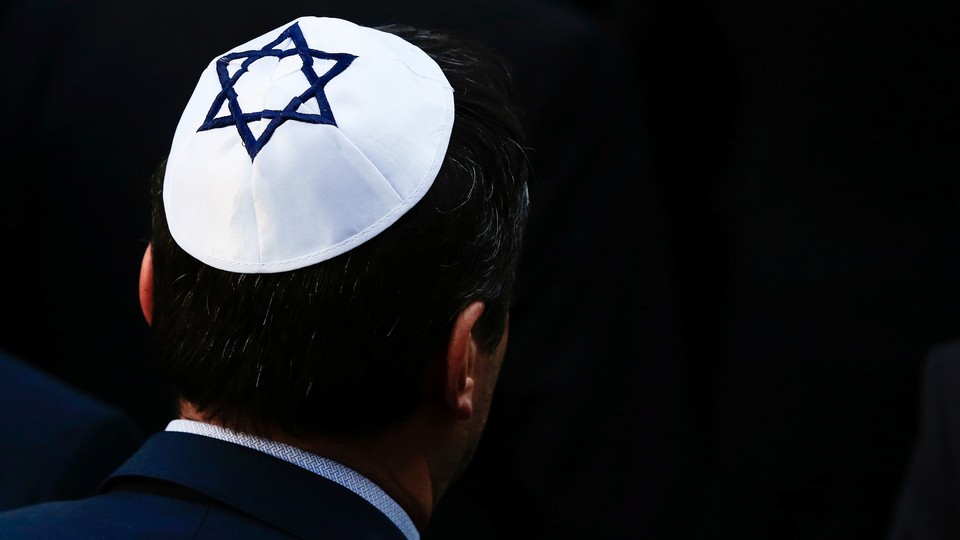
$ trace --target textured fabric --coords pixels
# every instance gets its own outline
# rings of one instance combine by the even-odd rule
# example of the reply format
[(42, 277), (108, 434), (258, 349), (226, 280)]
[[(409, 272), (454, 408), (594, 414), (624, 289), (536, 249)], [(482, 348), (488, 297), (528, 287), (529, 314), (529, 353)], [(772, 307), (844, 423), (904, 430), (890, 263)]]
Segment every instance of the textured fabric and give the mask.
[(166, 431), (191, 433), (229, 442), (260, 451), (312, 472), (343, 486), (365, 499), (386, 515), (404, 534), (410, 540), (419, 540), (419, 534), (409, 516), (395, 501), (373, 482), (359, 473), (335, 461), (316, 455), (293, 446), (243, 433), (240, 433), (207, 423), (178, 419), (170, 422)]

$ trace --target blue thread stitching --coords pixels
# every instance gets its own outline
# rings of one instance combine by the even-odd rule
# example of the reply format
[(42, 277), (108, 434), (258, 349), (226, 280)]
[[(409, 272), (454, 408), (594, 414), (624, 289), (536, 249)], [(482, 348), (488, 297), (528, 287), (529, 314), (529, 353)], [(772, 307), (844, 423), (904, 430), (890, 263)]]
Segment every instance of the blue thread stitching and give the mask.
[[(288, 119), (309, 123), (338, 126), (323, 89), (327, 83), (346, 69), (357, 56), (345, 53), (331, 53), (309, 48), (297, 22), (284, 31), (279, 37), (259, 50), (229, 53), (216, 61), (216, 70), (222, 87), (208, 112), (203, 124), (199, 127), (198, 132), (235, 125), (243, 143), (252, 161), (269, 140), (276, 129)], [(285, 58), (294, 54), (299, 55), (303, 64), (301, 70), (311, 86), (300, 95), (293, 97), (283, 110), (266, 110), (250, 113), (241, 110), (234, 85), (254, 61), (267, 57)], [(335, 61), (335, 65), (321, 77), (313, 70), (314, 58)], [(248, 123), (262, 119), (271, 119), (259, 138), (254, 137)], [(311, 98), (316, 99), (319, 109), (319, 114), (300, 113), (297, 109)], [(246, 58), (233, 76), (229, 77), (228, 68), (230, 62), (241, 58)], [(274, 48), (288, 38), (295, 44), (292, 49), (282, 50)], [(223, 104), (227, 100), (229, 116), (216, 117)]]

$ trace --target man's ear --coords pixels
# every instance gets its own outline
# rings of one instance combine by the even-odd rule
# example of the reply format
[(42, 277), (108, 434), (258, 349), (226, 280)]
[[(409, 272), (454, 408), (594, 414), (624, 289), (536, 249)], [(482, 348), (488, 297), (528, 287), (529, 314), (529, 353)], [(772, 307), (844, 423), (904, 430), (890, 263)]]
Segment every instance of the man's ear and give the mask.
[(142, 312), (148, 325), (152, 325), (153, 297), (153, 275), (152, 252), (152, 243), (147, 245), (142, 261), (141, 266), (139, 280), (139, 296)]
[(444, 393), (445, 402), (457, 419), (464, 420), (468, 419), (473, 415), (477, 352), (477, 346), (471, 335), (473, 327), (484, 311), (485, 306), (482, 302), (476, 301), (468, 305), (459, 315), (453, 327), (448, 346), (446, 362), (446, 373)]

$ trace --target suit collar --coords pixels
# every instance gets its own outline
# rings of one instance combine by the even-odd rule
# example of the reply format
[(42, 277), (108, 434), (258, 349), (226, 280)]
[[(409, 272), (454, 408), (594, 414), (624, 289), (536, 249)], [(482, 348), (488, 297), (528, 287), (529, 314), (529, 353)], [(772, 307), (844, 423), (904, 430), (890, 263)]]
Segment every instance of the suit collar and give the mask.
[(160, 432), (149, 438), (142, 448), (106, 481), (102, 490), (123, 489), (124, 480), (150, 479), (166, 481), (188, 488), (268, 523), (295, 536), (306, 539), (325, 537), (377, 538), (405, 540), (404, 535), (386, 516), (366, 501), (346, 488), (301, 468), (253, 449), (195, 434), (172, 432)]

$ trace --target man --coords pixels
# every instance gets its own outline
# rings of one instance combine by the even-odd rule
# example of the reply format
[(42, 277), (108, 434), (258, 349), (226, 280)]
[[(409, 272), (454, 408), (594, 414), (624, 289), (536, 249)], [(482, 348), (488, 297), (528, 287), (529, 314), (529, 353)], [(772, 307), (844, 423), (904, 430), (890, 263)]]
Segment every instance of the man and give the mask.
[(440, 34), (400, 27), (375, 29), (332, 18), (301, 17), (217, 57), (203, 72), (178, 126), (164, 170), (156, 176), (152, 238), (141, 267), (141, 307), (154, 332), (164, 370), (180, 395), (181, 417), (151, 439), (107, 480), (98, 496), (74, 502), (47, 503), (0, 515), (2, 538), (97, 537), (418, 538), (443, 494), (465, 469), (482, 434), (507, 340), (509, 302), (527, 208), (527, 169), (519, 123), (511, 103), (508, 72), (484, 47)]

